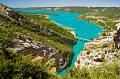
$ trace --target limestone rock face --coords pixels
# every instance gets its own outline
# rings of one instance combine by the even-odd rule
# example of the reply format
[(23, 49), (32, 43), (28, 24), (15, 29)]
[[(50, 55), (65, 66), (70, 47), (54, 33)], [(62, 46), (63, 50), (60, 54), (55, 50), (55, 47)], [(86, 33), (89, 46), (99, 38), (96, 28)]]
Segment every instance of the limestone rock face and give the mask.
[(8, 6), (6, 6), (2, 4), (0, 4), (0, 13), (2, 13), (6, 15), (9, 15), (10, 12), (12, 12), (12, 9), (7, 7)]
[(21, 25), (28, 24), (29, 23), (27, 19), (28, 18), (26, 18), (13, 10), (13, 9), (6, 6), (2, 4), (0, 4), (0, 15), (3, 15), (12, 21), (13, 21)]

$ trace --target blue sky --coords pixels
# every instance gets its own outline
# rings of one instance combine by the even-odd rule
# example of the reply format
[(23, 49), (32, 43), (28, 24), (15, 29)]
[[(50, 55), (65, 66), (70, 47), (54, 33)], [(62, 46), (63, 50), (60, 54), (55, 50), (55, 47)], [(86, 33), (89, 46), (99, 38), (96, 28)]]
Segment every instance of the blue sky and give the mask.
[(0, 3), (2, 3), (11, 7), (19, 8), (22, 7), (56, 7), (71, 6), (90, 6), (105, 7), (120, 7), (120, 0), (0, 0)]

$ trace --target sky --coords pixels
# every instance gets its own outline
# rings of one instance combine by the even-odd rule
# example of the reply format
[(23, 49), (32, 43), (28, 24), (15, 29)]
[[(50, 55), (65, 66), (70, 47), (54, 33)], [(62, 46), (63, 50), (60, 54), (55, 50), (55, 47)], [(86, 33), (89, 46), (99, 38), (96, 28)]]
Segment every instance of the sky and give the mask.
[(28, 7), (57, 7), (72, 6), (81, 6), (96, 7), (120, 7), (120, 0), (0, 0), (0, 3), (4, 4), (10, 7), (17, 8), (22, 8), (25, 7), (23, 8)]

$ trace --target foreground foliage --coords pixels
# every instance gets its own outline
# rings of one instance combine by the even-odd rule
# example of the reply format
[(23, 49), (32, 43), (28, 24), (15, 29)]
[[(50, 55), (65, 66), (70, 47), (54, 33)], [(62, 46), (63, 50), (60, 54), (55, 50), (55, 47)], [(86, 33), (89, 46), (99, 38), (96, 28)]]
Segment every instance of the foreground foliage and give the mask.
[(20, 55), (16, 55), (11, 53), (12, 54), (8, 54), (11, 55), (7, 57), (7, 58), (3, 56), (0, 56), (0, 78), (3, 79), (21, 79), (25, 78), (25, 79), (29, 78), (36, 79), (47, 79), (51, 77), (53, 75), (50, 75), (47, 69), (48, 68), (44, 66), (45, 63), (41, 61), (37, 62), (32, 62), (31, 60), (33, 59), (29, 56), (23, 56), (21, 57)]

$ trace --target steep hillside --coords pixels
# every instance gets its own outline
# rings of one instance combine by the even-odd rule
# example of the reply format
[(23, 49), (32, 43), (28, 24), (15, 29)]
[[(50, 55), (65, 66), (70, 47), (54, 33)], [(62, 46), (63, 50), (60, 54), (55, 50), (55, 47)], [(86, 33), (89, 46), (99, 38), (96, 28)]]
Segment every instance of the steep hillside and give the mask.
[[(0, 52), (1, 50), (3, 54), (4, 52), (4, 56), (8, 57), (8, 52), (6, 51), (11, 51), (14, 53), (22, 55), (27, 55), (31, 54), (33, 58), (34, 61), (42, 58), (45, 61), (50, 61), (54, 63), (53, 67), (56, 67), (57, 69), (57, 71), (62, 68), (63, 68), (68, 65), (73, 55), (72, 48), (73, 45), (76, 44), (76, 40), (72, 34), (66, 30), (65, 30), (54, 24), (48, 20), (42, 15), (35, 15), (20, 13), (15, 12), (10, 8), (2, 4), (0, 4), (0, 41)], [(50, 26), (49, 28), (49, 24), (47, 25), (43, 25), (48, 23), (49, 22), (51, 27)], [(37, 23), (38, 19), (40, 20), (39, 23), (38, 21)], [(51, 28), (52, 27), (54, 27), (57, 29)], [(41, 18), (37, 18), (37, 17), (41, 17)], [(43, 19), (44, 21), (43, 23), (42, 21)], [(36, 16), (36, 20), (35, 18)]]

